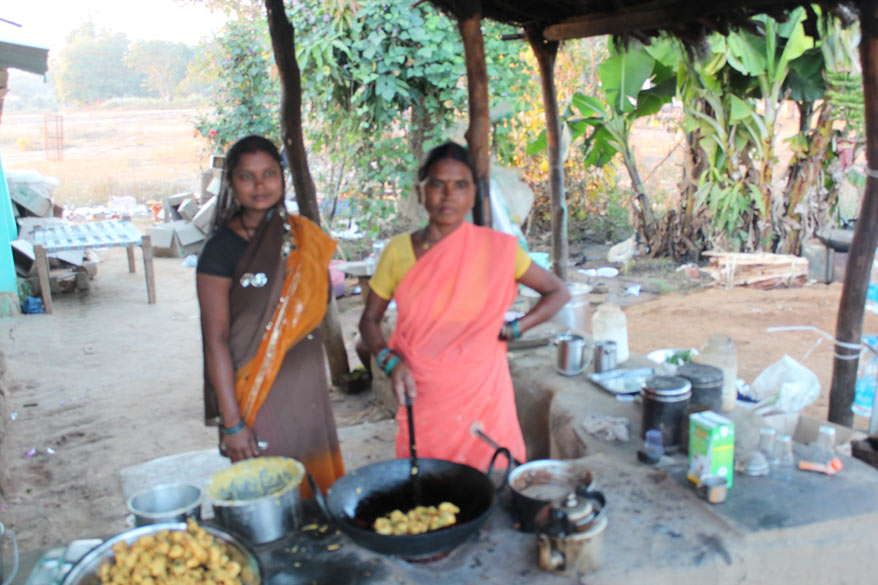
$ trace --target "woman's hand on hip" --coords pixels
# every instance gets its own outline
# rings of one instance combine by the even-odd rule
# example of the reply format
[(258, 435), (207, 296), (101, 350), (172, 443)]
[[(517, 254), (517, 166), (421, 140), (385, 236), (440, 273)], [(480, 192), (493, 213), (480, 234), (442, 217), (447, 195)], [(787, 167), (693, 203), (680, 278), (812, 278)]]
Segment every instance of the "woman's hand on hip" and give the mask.
[(404, 405), (406, 395), (414, 399), (417, 395), (416, 384), (410, 368), (403, 360), (399, 364), (394, 367), (391, 373), (391, 377), (392, 387), (400, 405)]
[(255, 437), (249, 427), (247, 427), (232, 435), (225, 435), (222, 439), (226, 454), (233, 463), (242, 460), (259, 456), (259, 451)]

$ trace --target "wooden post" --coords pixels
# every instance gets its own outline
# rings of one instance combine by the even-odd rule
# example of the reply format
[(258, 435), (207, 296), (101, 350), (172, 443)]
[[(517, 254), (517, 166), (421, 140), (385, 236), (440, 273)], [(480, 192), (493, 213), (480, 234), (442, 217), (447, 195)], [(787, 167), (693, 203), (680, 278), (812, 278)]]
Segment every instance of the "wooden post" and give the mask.
[[(285, 150), (289, 165), (300, 213), (317, 224), (321, 223), (316, 197), (316, 188), (309, 169), (303, 135), (301, 108), (301, 75), (295, 55), (295, 30), (286, 15), (283, 0), (264, 0), (274, 56), (282, 86), (281, 107), (281, 118)], [(339, 310), (333, 294), (330, 299), (323, 325), (323, 342), (327, 356), (332, 384), (343, 389), (346, 375), (351, 372), (342, 334)]]
[(554, 78), (554, 67), (560, 42), (544, 40), (541, 28), (529, 25), (525, 30), (527, 38), (534, 52), (539, 66), (546, 125), (547, 148), (549, 161), (551, 204), (552, 248), (553, 270), (560, 279), (566, 282), (568, 278), (569, 243), (568, 238), (568, 216), (565, 191), (563, 169), (564, 162), (561, 156), (561, 122), (558, 112), (557, 93)]
[(134, 244), (129, 244), (125, 247), (127, 248), (127, 253), (129, 273), (136, 273), (135, 259)]
[(281, 107), (281, 120), (285, 153), (288, 161), (299, 210), (302, 215), (320, 225), (319, 208), (316, 199), (316, 188), (309, 169), (303, 135), (301, 109), (301, 81), (300, 72), (295, 55), (295, 30), (286, 15), (283, 0), (265, 0), (266, 11), (274, 56), (282, 86)]
[(52, 295), (50, 286), (49, 267), (47, 255), (45, 249), (42, 245), (35, 244), (34, 249), (41, 295), (43, 301), (45, 312), (50, 314), (53, 313)]
[[(847, 261), (844, 283), (839, 307), (835, 337), (840, 342), (859, 344), (861, 340), (865, 303), (878, 236), (878, 0), (864, 0), (860, 5), (862, 37), (860, 43), (860, 54), (862, 67), (866, 137), (867, 182)], [(840, 424), (851, 426), (853, 419), (851, 408), (855, 393), (859, 350), (836, 346), (832, 380), (829, 398), (829, 421)]]
[(464, 49), (468, 87), (469, 125), (466, 135), (468, 146), (475, 163), (477, 175), (476, 180), (478, 188), (477, 196), (473, 211), (473, 222), (477, 225), (491, 226), (490, 201), (490, 119), (487, 69), (481, 25), (481, 1), (468, 2), (469, 15), (458, 16), (458, 25)]
[(145, 234), (141, 239), (141, 243), (148, 300), (149, 305), (156, 303), (156, 296), (153, 261), (153, 249), (151, 243), (151, 237)]

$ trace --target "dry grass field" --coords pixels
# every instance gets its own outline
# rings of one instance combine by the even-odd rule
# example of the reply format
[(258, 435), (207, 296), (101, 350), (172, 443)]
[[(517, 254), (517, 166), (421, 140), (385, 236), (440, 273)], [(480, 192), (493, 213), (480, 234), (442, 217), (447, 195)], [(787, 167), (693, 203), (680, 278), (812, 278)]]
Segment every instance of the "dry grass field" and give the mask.
[(23, 114), (5, 113), (0, 124), (0, 150), (5, 168), (13, 170), (32, 170), (59, 179), (60, 183), (54, 195), (56, 203), (69, 208), (87, 205), (105, 204), (113, 196), (130, 195), (141, 201), (156, 199), (179, 192), (196, 190), (200, 184), (200, 172), (208, 163), (207, 143), (195, 134), (191, 120), (197, 112), (192, 109), (145, 110), (103, 110), (91, 109), (63, 113), (63, 147), (60, 160), (45, 148), (45, 117), (41, 114)]

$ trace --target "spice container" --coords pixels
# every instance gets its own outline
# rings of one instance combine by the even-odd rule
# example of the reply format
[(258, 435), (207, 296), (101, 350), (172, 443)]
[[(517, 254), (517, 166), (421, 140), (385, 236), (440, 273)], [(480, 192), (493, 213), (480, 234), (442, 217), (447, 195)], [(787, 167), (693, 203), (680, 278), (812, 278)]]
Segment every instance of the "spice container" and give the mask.
[(645, 382), (642, 390), (643, 406), (643, 420), (642, 427), (644, 439), (648, 430), (655, 429), (661, 431), (663, 443), (667, 452), (675, 450), (680, 446), (681, 436), (681, 427), (685, 422), (686, 414), (691, 394), (691, 383), (684, 378), (676, 376), (653, 376)]
[(677, 369), (676, 375), (687, 379), (692, 385), (692, 394), (689, 405), (702, 405), (713, 411), (718, 412), (722, 409), (723, 393), (723, 371), (715, 366), (697, 363), (686, 363)]

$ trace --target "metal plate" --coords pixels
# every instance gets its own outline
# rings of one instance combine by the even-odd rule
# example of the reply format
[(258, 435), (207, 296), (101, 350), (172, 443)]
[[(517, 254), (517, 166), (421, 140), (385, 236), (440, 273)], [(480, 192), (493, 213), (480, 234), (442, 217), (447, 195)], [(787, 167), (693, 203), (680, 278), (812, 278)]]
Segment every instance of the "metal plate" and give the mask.
[(628, 369), (620, 368), (611, 371), (591, 374), (587, 378), (606, 391), (616, 395), (630, 395), (639, 394), (645, 381), (651, 377), (654, 373), (653, 368), (646, 368)]

